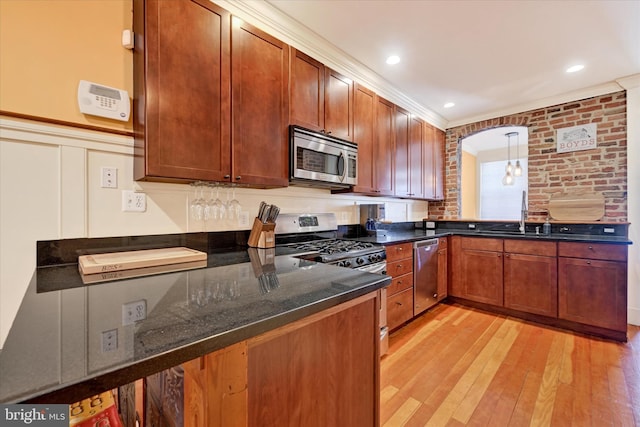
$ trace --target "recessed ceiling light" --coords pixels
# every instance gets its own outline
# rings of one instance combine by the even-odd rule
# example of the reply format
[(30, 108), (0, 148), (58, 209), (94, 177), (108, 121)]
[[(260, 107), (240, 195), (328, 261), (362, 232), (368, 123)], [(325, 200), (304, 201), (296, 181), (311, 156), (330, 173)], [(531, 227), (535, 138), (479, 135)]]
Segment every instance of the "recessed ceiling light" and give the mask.
[(444, 104), (444, 108), (450, 108), (456, 105), (452, 102), (448, 102)]
[(567, 68), (566, 72), (569, 73), (573, 73), (581, 70), (584, 69), (584, 65), (578, 64), (579, 65), (574, 65), (568, 68)]
[(396, 55), (392, 55), (387, 58), (386, 63), (390, 65), (394, 65), (399, 63), (400, 61), (400, 57)]

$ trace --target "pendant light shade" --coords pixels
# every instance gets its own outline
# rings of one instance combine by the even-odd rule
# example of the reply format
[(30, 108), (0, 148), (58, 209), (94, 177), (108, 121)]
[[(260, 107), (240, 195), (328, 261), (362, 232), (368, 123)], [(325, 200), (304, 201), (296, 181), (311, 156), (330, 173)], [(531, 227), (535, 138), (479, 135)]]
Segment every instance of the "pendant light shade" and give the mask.
[(517, 158), (515, 166), (513, 173), (514, 173), (514, 176), (518, 177), (522, 176), (522, 168), (520, 164), (519, 155), (519, 133), (515, 132), (514, 133), (516, 134), (517, 138), (516, 144), (517, 153), (516, 158)]
[(512, 136), (518, 135), (518, 132), (510, 132), (504, 135), (507, 136), (508, 141), (508, 160), (507, 164), (505, 168), (505, 175), (502, 180), (502, 184), (506, 186), (514, 184), (514, 180), (515, 176), (522, 176), (522, 168), (518, 159), (516, 162), (515, 168), (511, 162), (510, 153), (510, 140)]

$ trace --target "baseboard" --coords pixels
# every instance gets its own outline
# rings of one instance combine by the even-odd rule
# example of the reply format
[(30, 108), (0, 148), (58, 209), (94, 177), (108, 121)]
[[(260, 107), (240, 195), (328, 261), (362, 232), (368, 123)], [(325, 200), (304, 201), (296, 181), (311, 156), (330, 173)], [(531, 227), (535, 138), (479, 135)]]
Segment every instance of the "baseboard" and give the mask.
[(629, 307), (628, 310), (628, 320), (627, 318), (628, 323), (633, 325), (640, 326), (640, 308), (633, 308)]

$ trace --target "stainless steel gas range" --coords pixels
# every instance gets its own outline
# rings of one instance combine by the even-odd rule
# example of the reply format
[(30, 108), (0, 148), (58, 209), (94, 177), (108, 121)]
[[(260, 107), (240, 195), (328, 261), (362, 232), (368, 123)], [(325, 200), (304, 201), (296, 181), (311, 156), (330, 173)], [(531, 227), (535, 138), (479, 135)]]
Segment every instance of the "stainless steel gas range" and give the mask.
[[(286, 246), (296, 251), (299, 256), (318, 262), (379, 274), (386, 274), (386, 254), (384, 246), (368, 242), (363, 242), (355, 240), (341, 239), (337, 237), (337, 220), (335, 214), (329, 213), (319, 214), (280, 214), (275, 230), (277, 246)], [(382, 289), (380, 297), (381, 304), (380, 311), (381, 342), (380, 355), (386, 354), (388, 346), (388, 331), (386, 317), (386, 289)]]

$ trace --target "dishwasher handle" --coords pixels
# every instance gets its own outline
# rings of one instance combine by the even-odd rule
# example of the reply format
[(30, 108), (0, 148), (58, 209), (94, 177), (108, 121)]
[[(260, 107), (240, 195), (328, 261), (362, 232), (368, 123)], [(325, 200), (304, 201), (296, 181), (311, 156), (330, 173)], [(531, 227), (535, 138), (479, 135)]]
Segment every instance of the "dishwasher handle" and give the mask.
[(420, 249), (425, 248), (423, 249), (430, 250), (433, 246), (437, 247), (439, 242), (438, 239), (428, 239), (430, 240), (419, 241), (414, 243), (413, 247), (415, 248), (413, 249)]

